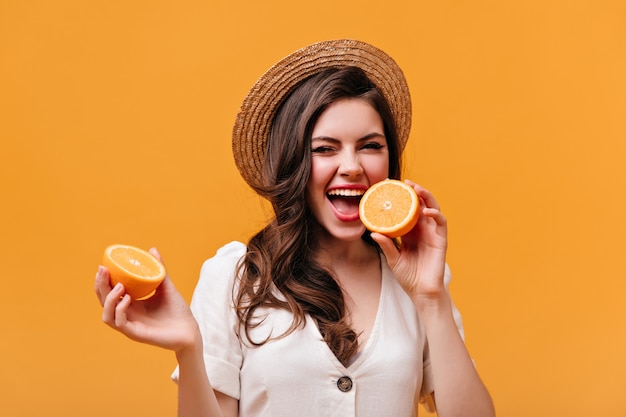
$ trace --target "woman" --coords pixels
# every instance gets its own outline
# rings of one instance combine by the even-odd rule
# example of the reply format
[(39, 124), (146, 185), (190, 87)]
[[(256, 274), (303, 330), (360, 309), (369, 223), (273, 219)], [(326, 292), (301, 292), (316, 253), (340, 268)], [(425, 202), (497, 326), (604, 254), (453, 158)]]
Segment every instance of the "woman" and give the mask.
[(455, 309), (446, 288), (447, 223), (431, 193), (410, 181), (421, 201), (419, 222), (399, 243), (380, 234), (367, 232), (358, 217), (358, 199), (369, 186), (386, 178), (401, 178), (400, 154), (409, 135), (411, 110), (409, 93), (403, 73), (389, 56), (368, 44), (350, 40), (317, 43), (287, 56), (262, 76), (244, 100), (233, 130), (233, 150), (240, 173), (256, 192), (271, 201), (276, 217), (245, 245), (236, 241), (223, 247), (205, 263), (189, 309), (168, 277), (150, 300), (132, 302), (120, 285), (110, 288), (108, 272), (101, 266), (96, 276), (96, 292), (103, 306), (103, 321), (133, 339), (174, 350), (179, 364), (173, 376), (179, 383), (179, 416), (415, 416), (418, 399), (436, 407), (439, 416), (493, 416), (493, 404), (469, 357), (454, 318)]

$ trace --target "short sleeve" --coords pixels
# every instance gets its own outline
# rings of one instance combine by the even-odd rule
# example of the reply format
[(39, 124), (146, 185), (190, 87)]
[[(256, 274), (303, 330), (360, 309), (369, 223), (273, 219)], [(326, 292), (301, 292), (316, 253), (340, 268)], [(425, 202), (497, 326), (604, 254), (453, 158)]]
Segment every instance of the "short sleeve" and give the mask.
[[(246, 246), (240, 242), (231, 242), (218, 250), (215, 256), (205, 261), (201, 269), (199, 280), (193, 294), (190, 308), (199, 326), (203, 340), (203, 351), (207, 375), (211, 384), (214, 389), (239, 400), (240, 392), (239, 374), (242, 363), (242, 351), (238, 331), (237, 318), (233, 303), (233, 286), (237, 265), (246, 252)], [(178, 380), (179, 370), (177, 366), (171, 377), (174, 381)]]
[[(423, 381), (419, 397), (420, 402), (428, 412), (433, 413), (437, 410), (436, 409), (433, 395), (434, 393), (434, 386), (430, 361), (428, 342), (426, 341), (424, 349), (424, 358)], [(465, 340), (464, 335), (464, 331), (461, 314), (452, 300), (451, 301), (453, 317), (462, 340)], [(445, 265), (444, 284), (447, 290), (452, 278), (449, 266)]]

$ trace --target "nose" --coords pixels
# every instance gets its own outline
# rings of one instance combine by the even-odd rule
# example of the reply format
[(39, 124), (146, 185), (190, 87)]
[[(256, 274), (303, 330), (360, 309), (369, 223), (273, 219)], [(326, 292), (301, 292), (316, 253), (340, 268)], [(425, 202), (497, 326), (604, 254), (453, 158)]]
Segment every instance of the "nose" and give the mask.
[(352, 152), (345, 152), (342, 156), (340, 165), (338, 171), (340, 175), (349, 178), (353, 178), (357, 177), (363, 173), (363, 168), (360, 159), (356, 153)]

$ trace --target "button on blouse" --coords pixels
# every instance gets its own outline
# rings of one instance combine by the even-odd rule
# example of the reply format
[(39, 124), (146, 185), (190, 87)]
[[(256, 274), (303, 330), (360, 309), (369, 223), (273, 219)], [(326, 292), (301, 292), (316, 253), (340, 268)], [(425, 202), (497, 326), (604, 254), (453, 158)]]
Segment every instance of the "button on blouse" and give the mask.
[(351, 390), (353, 384), (351, 379), (347, 376), (341, 376), (337, 381), (337, 386), (341, 392), (347, 392)]

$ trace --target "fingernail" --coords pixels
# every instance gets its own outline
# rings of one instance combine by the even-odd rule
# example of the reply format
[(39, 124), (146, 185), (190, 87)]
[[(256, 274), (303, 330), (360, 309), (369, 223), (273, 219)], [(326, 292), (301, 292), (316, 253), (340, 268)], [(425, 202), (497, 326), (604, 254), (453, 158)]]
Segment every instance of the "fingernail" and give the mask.
[(98, 268), (97, 273), (98, 275), (102, 275), (103, 271), (103, 266), (99, 265)]
[(122, 284), (121, 283), (117, 283), (114, 287), (113, 289), (114, 291), (118, 291), (122, 288)]

